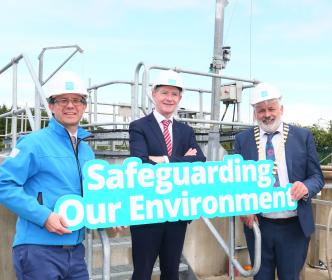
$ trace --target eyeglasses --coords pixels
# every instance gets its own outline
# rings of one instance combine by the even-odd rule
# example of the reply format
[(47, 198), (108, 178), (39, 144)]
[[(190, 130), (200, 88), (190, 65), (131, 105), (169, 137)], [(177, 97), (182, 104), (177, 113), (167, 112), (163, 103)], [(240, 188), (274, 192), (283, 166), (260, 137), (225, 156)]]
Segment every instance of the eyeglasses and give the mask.
[(54, 103), (56, 103), (60, 106), (67, 106), (69, 103), (70, 101), (74, 106), (78, 106), (83, 104), (87, 104), (86, 99), (82, 98), (62, 98), (58, 99), (54, 99)]

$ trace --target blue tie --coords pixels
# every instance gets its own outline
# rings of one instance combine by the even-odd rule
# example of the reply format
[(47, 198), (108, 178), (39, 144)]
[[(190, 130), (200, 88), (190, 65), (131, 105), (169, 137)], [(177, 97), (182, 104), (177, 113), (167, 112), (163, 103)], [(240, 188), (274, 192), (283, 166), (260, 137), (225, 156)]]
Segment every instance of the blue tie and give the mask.
[[(266, 150), (266, 159), (271, 160), (274, 162), (275, 160), (275, 154), (273, 145), (271, 139), (272, 141), (273, 136), (280, 132), (277, 131), (276, 132), (269, 134), (265, 134), (267, 135)], [(280, 185), (278, 174), (276, 169), (276, 173), (274, 174), (273, 174), (275, 178), (274, 187), (279, 187)]]

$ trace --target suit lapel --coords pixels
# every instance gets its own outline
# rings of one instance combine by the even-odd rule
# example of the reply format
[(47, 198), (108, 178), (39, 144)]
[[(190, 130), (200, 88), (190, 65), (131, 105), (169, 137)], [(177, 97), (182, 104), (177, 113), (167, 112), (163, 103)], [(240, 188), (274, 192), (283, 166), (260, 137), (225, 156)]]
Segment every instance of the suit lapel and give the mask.
[(248, 146), (249, 147), (253, 146), (255, 148), (251, 149), (248, 148), (250, 154), (249, 158), (253, 158), (256, 161), (258, 161), (258, 152), (257, 145), (255, 139), (254, 130), (253, 127), (250, 131), (250, 135), (251, 134), (249, 138), (248, 138), (250, 142)]
[(289, 126), (289, 131), (287, 139), (285, 143), (285, 158), (286, 162), (289, 181), (292, 181), (292, 147), (294, 147), (293, 139), (294, 139), (293, 135), (293, 131), (292, 126)]
[(181, 129), (180, 129), (178, 121), (176, 121), (173, 117), (172, 134), (173, 138), (172, 136), (173, 141), (172, 144), (173, 152), (175, 152), (177, 148), (177, 147), (179, 144), (181, 132)]
[(158, 140), (159, 143), (163, 150), (163, 154), (167, 155), (167, 149), (163, 134), (157, 121), (153, 114), (154, 113), (152, 113), (148, 115), (148, 125), (150, 126), (151, 130), (151, 131), (155, 136)]

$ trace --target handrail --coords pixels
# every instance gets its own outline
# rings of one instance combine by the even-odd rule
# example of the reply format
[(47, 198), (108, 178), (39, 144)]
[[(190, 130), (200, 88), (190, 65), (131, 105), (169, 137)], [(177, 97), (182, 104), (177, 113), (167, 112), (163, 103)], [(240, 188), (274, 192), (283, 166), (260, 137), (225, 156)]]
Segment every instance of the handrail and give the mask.
[(12, 116), (17, 116), (23, 113), (25, 113), (26, 114), (30, 124), (32, 130), (34, 131), (34, 125), (32, 113), (29, 107), (25, 106), (27, 107), (23, 107), (25, 108), (14, 110), (13, 108), (11, 111), (4, 113), (0, 115), (0, 118), (4, 118)]
[(8, 69), (15, 64), (17, 64), (23, 57), (23, 56), (21, 53), (19, 56), (12, 58), (11, 62), (10, 62), (5, 66), (1, 69), (0, 70), (0, 75)]
[[(194, 71), (177, 67), (172, 68), (159, 65), (151, 65), (148, 70), (155, 69), (163, 70), (167, 70), (170, 69), (176, 71), (174, 72), (179, 72), (183, 73), (196, 75), (201, 76), (211, 77), (216, 78), (221, 78), (226, 80), (239, 81), (249, 83), (255, 85), (259, 83), (259, 81), (254, 79), (236, 78), (238, 77), (224, 75), (220, 74), (216, 74), (208, 72), (206, 72)], [(224, 85), (229, 85), (230, 84), (226, 84)], [(223, 87), (224, 84), (222, 84)]]
[(326, 236), (326, 255), (327, 267), (329, 279), (331, 279), (332, 276), (331, 271), (330, 262), (331, 258), (330, 254), (329, 250), (330, 252), (330, 229), (332, 221), (332, 208), (330, 208), (327, 221)]
[(327, 156), (320, 160), (320, 163), (324, 162), (324, 161), (330, 157), (331, 157), (332, 160), (332, 151), (331, 153), (327, 155)]
[(219, 245), (222, 247), (232, 263), (235, 267), (243, 276), (248, 277), (255, 275), (258, 271), (260, 267), (261, 263), (261, 236), (260, 231), (258, 225), (254, 222), (253, 228), (255, 239), (255, 255), (254, 264), (253, 269), (248, 271), (243, 268), (239, 262), (230, 255), (230, 251), (225, 242), (208, 218), (202, 217), (201, 218), (207, 226), (212, 234), (215, 238)]
[[(92, 113), (94, 116), (94, 120), (93, 122), (98, 125), (103, 125), (101, 124), (97, 124), (97, 116), (98, 114), (97, 109), (97, 105), (113, 105), (105, 103), (105, 104), (97, 102), (97, 90), (100, 88), (112, 85), (118, 85), (120, 84), (125, 85), (129, 85), (133, 88), (134, 83), (133, 81), (123, 80), (112, 80), (110, 81), (99, 84), (96, 84), (88, 87), (87, 89), (89, 93), (89, 104), (87, 112), (89, 117), (89, 122), (92, 123)], [(91, 95), (92, 91), (94, 94), (94, 101), (92, 101), (92, 97)], [(94, 106), (93, 110), (92, 108), (92, 103)], [(113, 104), (115, 105), (119, 105), (120, 107), (120, 104)]]
[(97, 230), (100, 237), (102, 243), (103, 257), (103, 274), (102, 279), (105, 280), (109, 280), (110, 278), (111, 273), (110, 272), (110, 260), (111, 256), (110, 242), (108, 236), (108, 235), (105, 229), (99, 229)]
[[(68, 45), (66, 46), (59, 46), (47, 47), (43, 48), (41, 52), (38, 57), (39, 61), (40, 73), (40, 81), (42, 85), (43, 85), (57, 73), (77, 52), (83, 53), (85, 51), (77, 45)], [(42, 73), (43, 69), (43, 59), (45, 51), (55, 49), (63, 49), (65, 48), (75, 48), (75, 51), (68, 56), (49, 76), (48, 78), (47, 78), (43, 81)]]
[[(138, 106), (138, 95), (139, 73), (141, 68), (144, 67), (142, 78), (142, 86), (141, 105), (141, 109), (144, 114), (147, 115), (146, 106), (146, 98), (150, 96), (148, 96), (147, 90), (149, 83), (149, 74), (150, 70), (154, 69), (163, 70), (168, 70), (170, 69), (179, 72), (183, 73), (209, 77), (214, 78), (221, 78), (226, 80), (230, 80), (234, 82), (245, 82), (249, 84), (243, 85), (243, 89), (254, 87), (260, 81), (253, 79), (238, 78), (236, 77), (218, 74), (195, 71), (180, 68), (176, 67), (172, 68), (159, 65), (154, 65), (146, 66), (143, 62), (139, 62), (135, 70), (135, 77), (134, 79), (135, 83), (132, 98), (132, 104), (134, 109), (132, 115), (132, 119), (139, 117)], [(228, 83), (222, 84), (221, 86), (229, 85), (233, 85), (235, 83)], [(194, 90), (200, 93), (205, 92), (212, 92), (210, 91)], [(202, 111), (202, 108), (199, 109)], [(186, 88), (183, 89), (186, 90)]]
[(85, 254), (85, 260), (86, 258), (87, 267), (89, 275), (92, 275), (92, 268), (93, 250), (93, 233), (91, 229), (86, 228), (85, 231), (85, 249), (86, 247)]
[[(139, 74), (141, 67), (144, 67), (144, 71), (146, 70), (146, 66), (145, 66), (144, 62), (139, 62), (136, 67), (135, 69), (134, 80), (134, 87), (132, 93), (131, 101), (132, 107), (132, 120), (138, 119), (139, 115), (138, 96), (139, 76)], [(142, 95), (145, 95), (146, 88), (146, 84), (144, 84), (144, 80), (143, 78), (142, 87)], [(144, 109), (142, 105), (142, 109), (144, 113), (145, 109), (145, 107)]]
[(326, 239), (326, 252), (325, 250), (326, 255), (327, 267), (329, 278), (330, 279), (332, 279), (332, 275), (331, 268), (329, 263), (331, 259), (330, 252), (329, 254), (330, 244), (330, 234), (332, 219), (332, 201), (325, 200), (319, 199), (312, 199), (312, 203), (315, 204), (326, 206), (329, 206), (330, 208), (327, 219), (326, 226), (318, 225), (316, 223), (316, 227), (319, 226), (318, 228), (326, 230), (325, 241)]
[[(49, 118), (51, 118), (52, 115), (48, 107), (47, 100), (46, 100), (44, 92), (36, 74), (28, 58), (25, 54), (21, 54), (18, 56), (13, 58), (10, 63), (9, 63), (4, 67), (0, 70), (0, 76), (4, 72), (11, 67), (13, 67), (13, 86), (12, 93), (13, 103), (12, 110), (9, 114), (13, 116), (12, 123), (12, 147), (16, 147), (17, 129), (17, 117), (16, 113), (17, 109), (17, 66), (21, 59), (23, 59), (29, 71), (31, 77), (33, 81), (38, 95), (44, 106)], [(32, 128), (36, 128), (35, 127), (32, 121), (30, 124)], [(29, 117), (29, 122), (31, 122), (31, 114)]]

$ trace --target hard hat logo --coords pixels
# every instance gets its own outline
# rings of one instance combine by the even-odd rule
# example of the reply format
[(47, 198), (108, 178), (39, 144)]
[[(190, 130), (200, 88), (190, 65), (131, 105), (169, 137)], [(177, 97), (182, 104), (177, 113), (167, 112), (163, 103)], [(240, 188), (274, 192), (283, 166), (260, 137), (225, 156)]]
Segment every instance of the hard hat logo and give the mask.
[(268, 92), (266, 91), (262, 91), (261, 93), (261, 97), (267, 97), (268, 96)]
[(169, 79), (168, 81), (169, 85), (174, 85), (175, 87), (176, 83), (176, 80), (172, 79)]
[(267, 83), (259, 83), (255, 88), (251, 96), (251, 104), (254, 105), (261, 102), (268, 100), (275, 99), (281, 99), (282, 96), (280, 91), (275, 87), (274, 86)]
[(66, 82), (65, 85), (65, 89), (68, 90), (74, 90), (74, 83), (72, 82)]

